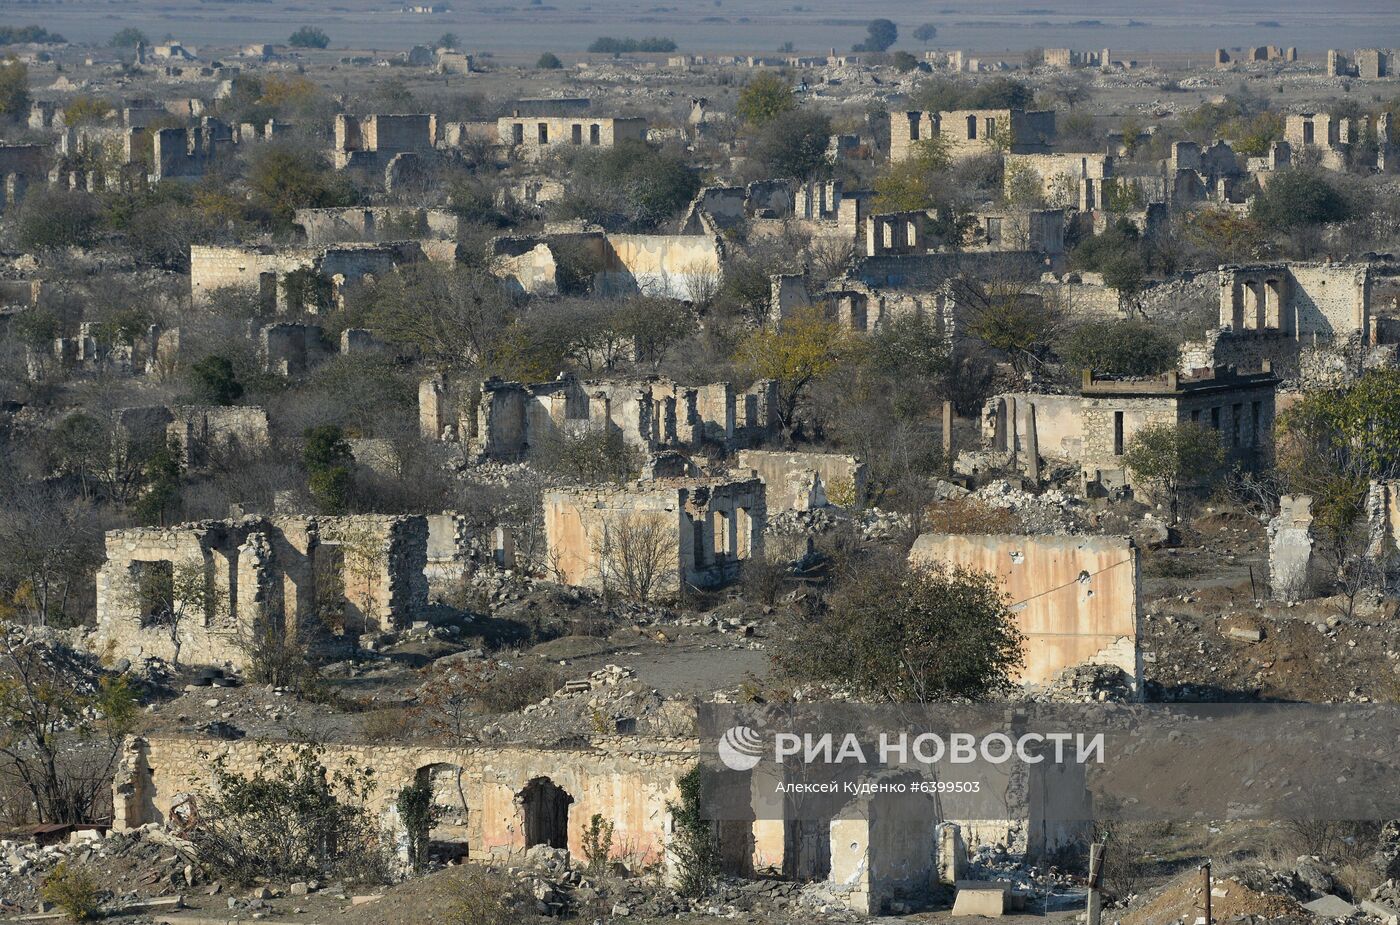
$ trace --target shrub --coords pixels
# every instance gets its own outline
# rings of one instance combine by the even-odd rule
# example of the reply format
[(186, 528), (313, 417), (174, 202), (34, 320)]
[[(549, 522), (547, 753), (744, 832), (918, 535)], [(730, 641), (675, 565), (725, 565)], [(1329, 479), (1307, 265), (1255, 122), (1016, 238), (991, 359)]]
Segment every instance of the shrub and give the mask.
[(602, 815), (594, 813), (583, 833), (582, 847), (589, 871), (595, 876), (600, 876), (606, 873), (612, 850), (614, 824), (604, 819)]
[(197, 398), (202, 401), (217, 405), (231, 405), (244, 394), (244, 388), (237, 380), (232, 361), (226, 357), (217, 355), (208, 355), (190, 366), (190, 378)]
[(1331, 180), (1318, 171), (1299, 169), (1291, 169), (1277, 173), (1255, 198), (1251, 210), (1251, 217), (1264, 226), (1287, 230), (1345, 220), (1349, 215), (1350, 210), (1344, 197)]
[(540, 69), (552, 70), (561, 69), (563, 66), (561, 61), (554, 53), (546, 52), (541, 55), (535, 66)]
[(188, 835), (204, 867), (214, 876), (245, 884), (263, 878), (279, 880), (341, 878), (364, 880), (382, 880), (385, 870), (376, 824), (366, 802), (373, 789), (373, 771), (353, 764), (331, 772), (321, 761), (324, 749), (316, 744), (299, 744), (284, 753), (270, 750), (261, 755), (252, 773), (230, 771), (223, 756), (212, 761), (213, 788), (200, 799), (200, 812)]
[(677, 45), (672, 39), (660, 37), (651, 37), (640, 39), (605, 37), (598, 37), (588, 48), (589, 53), (618, 55), (628, 53), (666, 53), (676, 51)]
[(698, 765), (677, 779), (680, 801), (667, 803), (667, 810), (671, 813), (675, 828), (670, 848), (675, 862), (676, 888), (680, 894), (692, 897), (703, 896), (711, 890), (721, 870), (711, 822), (703, 818), (700, 807), (703, 778)]
[(291, 47), (325, 49), (329, 44), (329, 37), (323, 30), (310, 26), (304, 26), (289, 35), (288, 43)]
[(477, 699), (482, 708), (491, 713), (515, 712), (554, 693), (562, 683), (558, 673), (548, 666), (541, 664), (526, 664), (517, 666), (502, 666), (485, 679), (477, 694)]
[(507, 874), (473, 864), (463, 868), (460, 887), (443, 920), (446, 925), (502, 925), (506, 923), (529, 922), (538, 920), (523, 910), (527, 900), (516, 881)]
[(99, 910), (99, 892), (98, 881), (89, 868), (67, 860), (59, 863), (43, 881), (40, 892), (43, 899), (55, 905), (75, 921), (85, 921), (97, 918)]
[(113, 35), (109, 41), (110, 46), (116, 48), (133, 48), (140, 44), (149, 44), (149, 39), (143, 31), (133, 27), (128, 27), (120, 30)]
[(57, 248), (87, 246), (96, 239), (101, 225), (101, 214), (97, 201), (85, 192), (54, 189), (31, 192), (21, 205), (16, 234), (18, 243), (24, 250), (39, 251)]
[(1060, 349), (1062, 358), (1070, 367), (1121, 376), (1155, 376), (1175, 367), (1179, 351), (1175, 338), (1158, 326), (1139, 319), (1091, 321), (1076, 327), (1066, 338)]
[(431, 829), (435, 825), (440, 812), (433, 800), (432, 778), (421, 774), (414, 784), (401, 789), (396, 800), (396, 807), (401, 822), (407, 832), (409, 861), (414, 872), (422, 872), (427, 865)]

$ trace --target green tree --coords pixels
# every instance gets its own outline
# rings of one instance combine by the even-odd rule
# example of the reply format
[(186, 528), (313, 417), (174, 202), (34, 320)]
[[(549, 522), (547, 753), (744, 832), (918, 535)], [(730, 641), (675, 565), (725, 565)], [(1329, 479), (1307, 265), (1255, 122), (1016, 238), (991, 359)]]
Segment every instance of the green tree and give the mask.
[(699, 190), (699, 177), (675, 154), (654, 149), (640, 141), (629, 140), (608, 149), (585, 148), (572, 152), (568, 163), (570, 174), (564, 197), (554, 208), (554, 214), (561, 218), (580, 218), (615, 230), (650, 231), (682, 209)]
[(1400, 370), (1373, 368), (1349, 385), (1307, 392), (1281, 415), (1278, 422), (1278, 467), (1290, 492), (1311, 496), (1314, 521), (1322, 536), (1323, 548), (1345, 584), (1364, 564), (1358, 546), (1365, 541), (1363, 516), (1370, 482), (1400, 478)]
[(938, 32), (936, 25), (929, 23), (924, 23), (915, 28), (913, 32), (913, 37), (918, 41), (922, 43), (927, 44), (937, 37)]
[(288, 43), (291, 47), (323, 49), (328, 47), (330, 40), (327, 34), (319, 28), (311, 26), (303, 26), (289, 36)]
[(304, 433), (302, 460), (308, 472), (308, 488), (319, 509), (330, 514), (343, 514), (349, 510), (353, 486), (353, 453), (341, 427), (332, 423), (309, 427)]
[(248, 181), (254, 204), (267, 213), (273, 223), (289, 228), (296, 208), (326, 208), (353, 205), (357, 197), (347, 179), (331, 171), (323, 156), (318, 152), (291, 144), (274, 143), (259, 147), (249, 164)]
[(894, 53), (891, 59), (891, 64), (899, 73), (906, 73), (919, 67), (919, 62), (917, 58), (908, 52), (900, 50)]
[(1208, 479), (1217, 473), (1224, 460), (1224, 450), (1217, 431), (1191, 422), (1161, 422), (1144, 425), (1130, 438), (1124, 452), (1124, 463), (1136, 478), (1152, 483), (1169, 498), (1170, 524), (1175, 525), (1178, 521), (1180, 488), (1185, 484)]
[(457, 34), (452, 32), (446, 32), (440, 36), (435, 47), (446, 49), (457, 49), (459, 42), (459, 38)]
[(198, 400), (212, 404), (224, 406), (234, 404), (244, 393), (244, 388), (237, 378), (232, 361), (226, 357), (218, 355), (209, 355), (191, 365), (190, 370), (191, 384)]
[(838, 323), (826, 319), (820, 308), (810, 307), (795, 311), (783, 320), (776, 330), (762, 329), (751, 333), (739, 346), (738, 360), (760, 378), (777, 381), (779, 400), (778, 416), (783, 427), (790, 433), (795, 425), (798, 405), (811, 383), (835, 370), (848, 344), (848, 336)]
[(829, 684), (879, 701), (897, 703), (929, 703), (985, 699), (1012, 691), (1014, 674), (1023, 662), (1024, 639), (997, 580), (991, 574), (959, 568), (950, 569), (891, 556), (886, 562), (861, 562), (832, 595), (820, 617), (790, 621), (773, 659), (785, 675), (801, 681)]
[(27, 118), (30, 107), (30, 97), (27, 65), (13, 57), (0, 64), (0, 117), (11, 122), (18, 122)]
[(751, 156), (767, 176), (806, 179), (829, 167), (828, 148), (831, 131), (830, 120), (825, 114), (811, 111), (796, 110), (780, 115), (757, 130), (752, 138)]
[(888, 172), (875, 180), (874, 186), (876, 193), (874, 208), (882, 212), (928, 210), (948, 205), (950, 200), (947, 171), (952, 162), (947, 139), (942, 136), (936, 136), (913, 143), (907, 158), (889, 168)]
[(854, 52), (884, 52), (896, 43), (898, 36), (898, 29), (896, 23), (887, 19), (879, 18), (870, 21), (867, 26), (867, 35), (863, 42), (852, 47)]
[(698, 765), (676, 780), (679, 801), (667, 803), (667, 810), (672, 817), (674, 832), (669, 848), (674, 858), (678, 892), (685, 896), (696, 897), (705, 895), (712, 890), (721, 870), (713, 823), (705, 818), (701, 809), (704, 779)]
[(486, 270), (461, 264), (444, 264), (430, 261), (405, 266), (381, 279), (368, 296), (371, 300), (368, 321), (379, 336), (391, 342), (414, 346), (428, 359), (452, 361), (489, 361), (494, 355), (511, 317), (511, 305), (499, 282)]
[(740, 91), (735, 109), (740, 118), (752, 125), (762, 127), (780, 116), (797, 108), (797, 104), (791, 85), (775, 72), (765, 70), (757, 73)]
[(544, 52), (539, 58), (536, 63), (536, 68), (544, 70), (555, 70), (562, 69), (563, 65), (560, 59), (554, 53), (548, 52)]
[(1349, 217), (1350, 211), (1347, 201), (1331, 180), (1320, 171), (1301, 168), (1294, 168), (1275, 173), (1254, 199), (1251, 209), (1251, 217), (1265, 228), (1276, 228), (1287, 231), (1303, 227), (1344, 220)]
[(1072, 368), (1085, 369), (1116, 376), (1156, 376), (1175, 367), (1179, 352), (1176, 340), (1169, 332), (1154, 324), (1140, 319), (1090, 321), (1078, 325), (1065, 337), (1059, 348), (1062, 359)]
[(134, 27), (127, 27), (116, 32), (109, 41), (110, 46), (116, 48), (133, 48), (141, 44), (149, 45), (150, 41), (144, 32)]
[(164, 526), (172, 520), (180, 499), (182, 469), (181, 458), (177, 448), (162, 442), (147, 457), (142, 468), (142, 491), (133, 511), (135, 518), (143, 524)]
[(1060, 330), (1063, 320), (1062, 314), (1053, 302), (1033, 294), (1023, 292), (1021, 287), (1011, 283), (992, 281), (979, 288), (968, 290), (969, 312), (968, 334), (988, 347), (1005, 353), (1017, 374), (1023, 376), (1044, 359)]

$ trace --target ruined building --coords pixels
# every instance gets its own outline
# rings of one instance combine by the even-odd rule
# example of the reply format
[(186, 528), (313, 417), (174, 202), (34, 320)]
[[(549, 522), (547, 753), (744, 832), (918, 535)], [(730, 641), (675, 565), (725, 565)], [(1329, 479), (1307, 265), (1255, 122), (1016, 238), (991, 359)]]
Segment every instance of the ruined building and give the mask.
[(585, 276), (593, 293), (601, 295), (624, 295), (637, 293), (697, 302), (713, 294), (722, 281), (725, 252), (721, 239), (715, 234), (675, 235), (606, 233), (601, 230), (539, 236), (505, 236), (492, 239), (489, 256), (493, 273), (514, 291), (531, 295), (556, 295), (565, 285), (560, 276)]
[(1336, 384), (1351, 380), (1369, 366), (1393, 362), (1400, 336), (1400, 328), (1390, 319), (1373, 314), (1377, 289), (1393, 290), (1400, 281), (1400, 267), (1388, 260), (1362, 263), (1298, 262), (1221, 267), (1219, 271), (1219, 327), (1208, 333), (1204, 341), (1185, 344), (1179, 362), (1183, 372), (1217, 366), (1256, 367), (1266, 359), (1287, 388)]
[(106, 561), (97, 573), (97, 625), (94, 650), (130, 660), (151, 656), (194, 663), (245, 667), (253, 645), (291, 639), (321, 652), (354, 648), (361, 634), (384, 632), (406, 627), (428, 604), (425, 572), (428, 531), (425, 517), (361, 515), (342, 517), (254, 517), (162, 527), (113, 530), (106, 534)]
[(1044, 684), (1069, 668), (1085, 664), (1116, 666), (1135, 689), (1141, 691), (1142, 666), (1139, 645), (1138, 555), (1129, 537), (924, 534), (917, 539), (909, 555), (911, 562), (967, 568), (987, 572), (997, 578), (1010, 602), (1018, 628), (1026, 637), (1025, 660), (1018, 679), (1023, 683)]
[(897, 164), (913, 155), (915, 143), (938, 136), (947, 142), (949, 152), (954, 159), (961, 159), (999, 150), (1013, 154), (1049, 153), (1056, 131), (1055, 112), (1000, 109), (939, 112), (916, 111), (892, 113), (890, 117), (890, 161)]
[(419, 393), (420, 433), (426, 438), (461, 443), (470, 458), (512, 461), (525, 458), (537, 450), (546, 451), (565, 435), (591, 430), (615, 430), (629, 446), (648, 452), (665, 448), (699, 449), (708, 443), (730, 448), (755, 444), (776, 433), (776, 383), (764, 379), (745, 392), (738, 392), (728, 382), (691, 387), (661, 377), (609, 380), (581, 380), (565, 375), (549, 383), (525, 384), (492, 379), (479, 383), (436, 376), (421, 382)]
[[(982, 431), (998, 464), (1038, 472), (1042, 459), (1056, 459), (1079, 464), (1087, 491), (1100, 491), (1130, 485), (1132, 476), (1122, 459), (1135, 432), (1149, 424), (1192, 423), (1218, 431), (1228, 463), (1254, 468), (1271, 460), (1277, 379), (1266, 362), (1259, 373), (1238, 373), (1226, 367), (1187, 377), (1174, 372), (1154, 379), (1097, 378), (1085, 370), (1079, 395), (1009, 394), (992, 397), (985, 406)], [(959, 457), (959, 468), (973, 467), (979, 456), (974, 453)]]
[(1378, 79), (1395, 74), (1400, 57), (1400, 52), (1395, 49), (1371, 49), (1359, 49), (1350, 53), (1330, 48), (1327, 53), (1327, 75), (1337, 77), (1353, 77), (1363, 79)]
[(616, 587), (637, 594), (643, 581), (650, 592), (669, 594), (686, 587), (714, 587), (736, 579), (745, 560), (762, 557), (764, 528), (767, 520), (764, 484), (757, 477), (739, 478), (674, 478), (642, 481), (619, 487), (578, 487), (547, 491), (543, 499), (548, 565), (565, 584), (603, 589)]
[(336, 116), (332, 160), (335, 168), (342, 169), (384, 170), (396, 155), (433, 151), (437, 137), (437, 118), (435, 114), (376, 114), (357, 116), (341, 113)]
[(497, 135), (499, 143), (510, 148), (518, 158), (529, 160), (537, 159), (555, 148), (568, 147), (612, 147), (625, 141), (646, 141), (646, 120), (641, 118), (599, 118), (531, 117), (517, 114), (500, 118), (497, 123)]

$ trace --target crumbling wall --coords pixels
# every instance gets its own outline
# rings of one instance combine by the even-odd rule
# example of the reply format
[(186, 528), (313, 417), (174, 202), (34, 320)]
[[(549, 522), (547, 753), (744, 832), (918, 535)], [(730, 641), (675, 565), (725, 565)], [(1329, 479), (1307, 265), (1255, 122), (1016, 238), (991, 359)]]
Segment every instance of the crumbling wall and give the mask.
[[(108, 531), (105, 562), (98, 573), (96, 650), (136, 658), (151, 656), (196, 663), (247, 666), (249, 645), (257, 633), (268, 631), (317, 647), (339, 648), (366, 632), (376, 633), (407, 626), (427, 604), (427, 521), (420, 516), (358, 515), (343, 517), (250, 517), (225, 521), (207, 521), (168, 527)], [(152, 608), (156, 601), (144, 589), (163, 573), (178, 597), (187, 589), (202, 588), (187, 601), (176, 600), (177, 620)]]
[(635, 572), (642, 556), (655, 576), (657, 593), (675, 593), (683, 584), (709, 588), (736, 579), (744, 560), (762, 556), (763, 532), (767, 519), (763, 484), (757, 478), (737, 479), (666, 479), (620, 487), (560, 489), (546, 492), (543, 503), (548, 565), (565, 584), (603, 589), (627, 584), (626, 571)]
[(752, 470), (765, 485), (766, 503), (769, 510), (806, 510), (829, 503), (846, 506), (859, 505), (867, 496), (869, 469), (858, 457), (833, 453), (790, 453), (777, 451), (743, 450), (737, 453), (735, 467), (740, 470)]
[(449, 210), (406, 207), (357, 207), (352, 208), (297, 209), (294, 216), (294, 224), (303, 229), (308, 245), (316, 246), (348, 241), (398, 240), (426, 238), (454, 239), (460, 230), (458, 216)]
[[(634, 739), (613, 738), (585, 747), (534, 749), (526, 747), (469, 747), (325, 743), (320, 759), (330, 772), (373, 767), (377, 784), (369, 798), (369, 809), (385, 826), (397, 830), (394, 804), (399, 791), (439, 768), (461, 769), (461, 784), (467, 800), (466, 847), (471, 859), (517, 856), (526, 851), (525, 794), (529, 782), (546, 778), (573, 799), (568, 808), (567, 845), (575, 856), (583, 856), (583, 832), (595, 812), (614, 825), (614, 844), (635, 849), (641, 864), (661, 862), (671, 821), (666, 803), (679, 799), (675, 781), (695, 763), (699, 745), (689, 740), (661, 740), (643, 744)], [(164, 735), (128, 739), (114, 789), (115, 827), (127, 830), (150, 822), (170, 822), (171, 808), (191, 794), (197, 803), (213, 787), (212, 762), (219, 758), (230, 773), (254, 774), (265, 751), (290, 755), (294, 743), (233, 741)]]
[(1285, 495), (1280, 498), (1280, 512), (1268, 523), (1270, 579), (1272, 596), (1275, 600), (1294, 602), (1311, 598), (1321, 575), (1321, 571), (1313, 526), (1312, 499), (1305, 495)]
[(1106, 664), (1120, 668), (1137, 687), (1142, 676), (1138, 643), (1138, 555), (1131, 538), (1098, 536), (1046, 536), (926, 534), (919, 537), (909, 554), (911, 562), (957, 566), (987, 572), (997, 578), (1009, 600), (1018, 628), (1026, 636), (1025, 663), (1018, 676), (1025, 683), (1046, 683), (1066, 668), (1084, 664)]
[(269, 444), (268, 420), (264, 408), (249, 406), (222, 406), (188, 405), (171, 408), (173, 419), (166, 429), (169, 437), (179, 448), (183, 464), (188, 468), (197, 468), (205, 465), (221, 453), (265, 447)]

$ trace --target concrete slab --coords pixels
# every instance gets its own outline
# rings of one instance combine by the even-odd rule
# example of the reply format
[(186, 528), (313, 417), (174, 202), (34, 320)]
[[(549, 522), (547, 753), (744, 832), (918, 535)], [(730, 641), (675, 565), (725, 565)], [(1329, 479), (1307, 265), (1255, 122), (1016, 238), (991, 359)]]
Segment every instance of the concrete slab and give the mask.
[(963, 881), (958, 886), (954, 904), (951, 914), (956, 917), (965, 916), (999, 917), (1005, 914), (1007, 890), (1003, 885)]
[(1316, 915), (1337, 918), (1344, 918), (1356, 915), (1358, 911), (1357, 907), (1334, 895), (1329, 894), (1306, 904), (1302, 907)]

